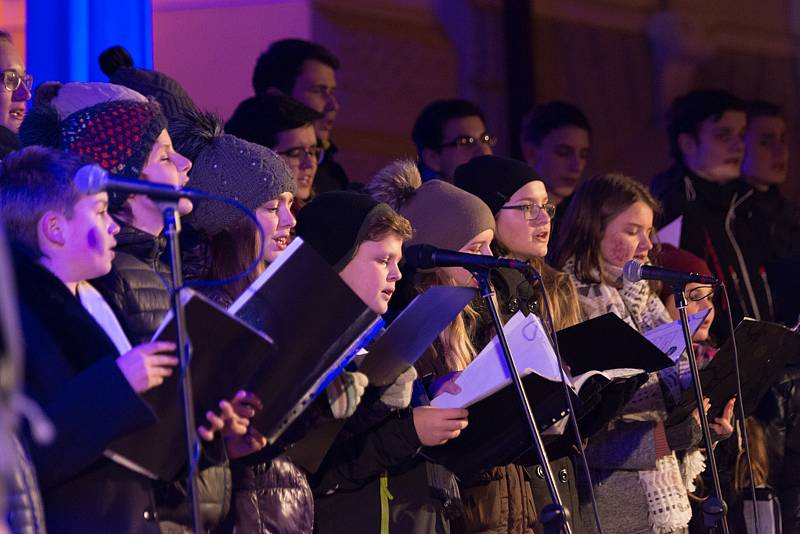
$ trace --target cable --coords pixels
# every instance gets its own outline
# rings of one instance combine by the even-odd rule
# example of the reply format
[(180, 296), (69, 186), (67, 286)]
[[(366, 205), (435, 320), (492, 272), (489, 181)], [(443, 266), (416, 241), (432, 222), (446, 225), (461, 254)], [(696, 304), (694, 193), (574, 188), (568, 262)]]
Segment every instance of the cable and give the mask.
[[(258, 255), (255, 260), (248, 265), (242, 272), (234, 276), (222, 279), (199, 280), (195, 280), (184, 282), (180, 289), (199, 287), (219, 287), (240, 281), (256, 269), (260, 264), (264, 257), (264, 250), (266, 246), (264, 229), (253, 212), (238, 201), (219, 195), (209, 195), (208, 200), (222, 202), (227, 204), (239, 210), (255, 224), (261, 245)], [(169, 283), (162, 274), (155, 270), (161, 279), (168, 291), (173, 292), (173, 289)]]
[[(741, 379), (739, 365), (739, 358), (728, 292), (724, 283), (720, 283), (725, 298), (727, 310), (727, 317), (734, 357), (737, 391), (739, 410), (739, 415), (741, 419), (741, 425), (742, 441), (748, 468), (755, 525), (755, 531), (759, 533), (759, 519), (755, 483), (746, 426), (746, 415), (744, 409), (744, 400), (741, 387)], [(708, 453), (713, 455), (713, 449)]]
[(572, 402), (572, 396), (567, 382), (567, 378), (564, 369), (564, 364), (559, 347), (551, 309), (550, 302), (544, 282), (539, 272), (531, 266), (528, 274), (538, 281), (540, 286), (547, 315), (549, 329), (548, 333), (557, 359), (562, 385), (570, 414), (570, 418), (580, 454), (582, 467), (588, 482), (588, 488), (591, 501), (594, 518), (598, 533), (602, 534), (602, 528), (593, 487), (593, 483), (580, 432), (577, 421), (577, 415)]

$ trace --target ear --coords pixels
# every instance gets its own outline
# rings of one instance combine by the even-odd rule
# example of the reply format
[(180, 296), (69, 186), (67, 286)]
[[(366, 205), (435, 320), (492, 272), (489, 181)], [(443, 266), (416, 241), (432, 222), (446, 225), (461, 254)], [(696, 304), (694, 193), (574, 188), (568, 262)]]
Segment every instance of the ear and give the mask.
[(436, 172), (441, 172), (441, 155), (438, 151), (429, 148), (425, 148), (422, 152), (421, 156), (423, 164), (430, 169)]
[(691, 157), (695, 155), (698, 149), (698, 145), (694, 135), (687, 133), (682, 133), (677, 137), (678, 146), (680, 150), (684, 157)]
[(66, 243), (65, 228), (66, 219), (64, 215), (53, 211), (46, 211), (39, 220), (37, 226), (37, 236), (40, 247), (43, 252), (54, 249), (62, 248)]
[(534, 144), (530, 143), (521, 143), (521, 149), (523, 158), (527, 164), (531, 166), (535, 165), (538, 150)]

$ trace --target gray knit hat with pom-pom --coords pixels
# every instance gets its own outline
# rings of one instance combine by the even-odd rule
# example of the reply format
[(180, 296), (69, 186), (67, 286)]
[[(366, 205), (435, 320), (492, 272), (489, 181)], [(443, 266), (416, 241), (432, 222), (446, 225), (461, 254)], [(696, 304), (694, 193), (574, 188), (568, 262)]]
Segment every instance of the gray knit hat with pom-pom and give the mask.
[[(189, 186), (212, 194), (231, 198), (239, 202), (252, 211), (284, 192), (295, 193), (295, 184), (292, 173), (284, 161), (272, 150), (223, 133), (222, 122), (217, 116), (207, 113), (189, 112), (170, 123), (169, 132), (176, 150), (192, 160), (193, 165), (189, 174), (190, 180)], [(195, 228), (212, 236), (231, 227), (245, 216), (242, 212), (224, 203), (215, 201), (197, 202), (193, 211), (186, 219)]]
[(404, 241), (404, 247), (416, 244), (428, 244), (440, 248), (458, 250), (483, 231), (488, 229), (495, 230), (495, 220), (488, 206), (479, 198), (449, 183), (439, 180), (431, 180), (423, 184), (415, 162), (408, 160), (397, 160), (376, 173), (366, 187), (367, 192), (377, 201), (386, 203), (411, 222), (413, 233), (412, 239)]

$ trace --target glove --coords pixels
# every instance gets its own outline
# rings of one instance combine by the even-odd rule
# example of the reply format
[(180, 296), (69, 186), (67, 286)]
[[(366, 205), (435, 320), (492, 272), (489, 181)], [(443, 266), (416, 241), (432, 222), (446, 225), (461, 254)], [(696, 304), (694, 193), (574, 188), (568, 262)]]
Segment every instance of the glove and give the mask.
[(368, 382), (367, 376), (362, 373), (356, 372), (342, 372), (327, 386), (326, 391), (332, 414), (337, 419), (344, 419), (350, 417), (355, 411), (363, 395)]
[(380, 400), (388, 407), (396, 410), (405, 408), (410, 404), (414, 381), (418, 376), (415, 368), (411, 366), (396, 379), (381, 395)]

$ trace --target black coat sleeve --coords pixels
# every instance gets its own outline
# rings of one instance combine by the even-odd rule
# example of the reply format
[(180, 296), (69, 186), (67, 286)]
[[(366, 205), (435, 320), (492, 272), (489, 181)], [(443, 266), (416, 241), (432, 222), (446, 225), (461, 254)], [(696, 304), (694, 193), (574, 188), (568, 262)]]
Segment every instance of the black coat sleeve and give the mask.
[(414, 426), (412, 409), (406, 409), (398, 412), (381, 423), (362, 433), (337, 442), (326, 457), (322, 465), (310, 482), (315, 493), (320, 494), (327, 494), (334, 491), (358, 489), (388, 470), (398, 467), (415, 456), (420, 449), (421, 445)]

